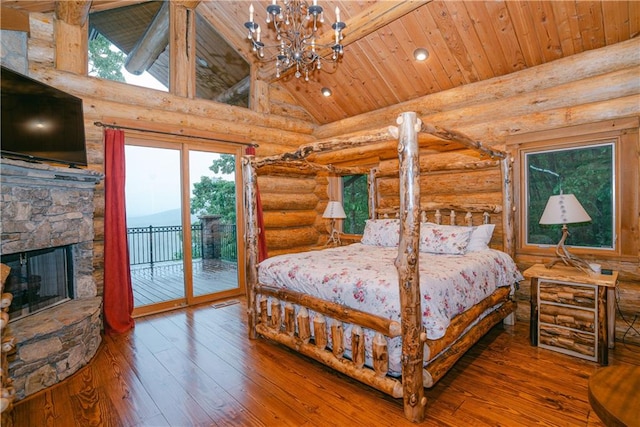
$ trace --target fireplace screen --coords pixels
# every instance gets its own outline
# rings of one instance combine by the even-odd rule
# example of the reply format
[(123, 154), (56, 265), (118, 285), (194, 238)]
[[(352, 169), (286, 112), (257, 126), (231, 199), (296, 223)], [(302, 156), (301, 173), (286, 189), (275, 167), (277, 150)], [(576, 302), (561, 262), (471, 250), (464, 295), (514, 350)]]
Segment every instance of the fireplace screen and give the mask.
[(13, 320), (34, 313), (57, 303), (73, 298), (72, 250), (70, 246), (64, 246), (55, 248), (24, 252), (2, 256), (2, 263), (10, 267), (11, 271), (4, 290), (13, 294), (13, 300), (9, 310), (10, 319)]

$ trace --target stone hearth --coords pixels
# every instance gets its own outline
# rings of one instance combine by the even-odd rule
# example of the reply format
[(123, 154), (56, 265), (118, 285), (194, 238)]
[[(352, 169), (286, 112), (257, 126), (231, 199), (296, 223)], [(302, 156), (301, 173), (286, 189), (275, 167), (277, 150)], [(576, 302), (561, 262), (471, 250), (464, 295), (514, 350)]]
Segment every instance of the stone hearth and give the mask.
[(97, 289), (93, 275), (93, 221), (95, 185), (104, 177), (101, 173), (84, 169), (73, 169), (13, 160), (2, 159), (0, 175), (1, 190), (0, 211), (2, 226), (0, 251), (4, 255), (62, 246), (71, 245), (73, 255), (74, 299), (64, 302), (10, 323), (9, 328), (17, 343), (16, 353), (9, 357), (9, 374), (14, 380), (17, 398), (20, 399), (57, 383), (75, 372), (89, 361), (98, 349), (101, 338), (102, 321), (101, 316), (102, 298), (97, 295)]

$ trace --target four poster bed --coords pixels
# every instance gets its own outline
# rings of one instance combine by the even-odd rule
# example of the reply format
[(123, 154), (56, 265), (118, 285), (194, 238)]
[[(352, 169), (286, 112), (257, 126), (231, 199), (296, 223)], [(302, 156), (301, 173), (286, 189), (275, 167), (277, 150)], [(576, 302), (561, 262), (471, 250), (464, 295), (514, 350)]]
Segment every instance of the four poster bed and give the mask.
[[(449, 225), (441, 225), (441, 209), (430, 203), (420, 203), (420, 189), (417, 133), (421, 130), (434, 133), (434, 128), (423, 127), (414, 113), (403, 113), (398, 119), (399, 128), (389, 128), (390, 135), (398, 139), (400, 194), (399, 218), (374, 218), (368, 221), (360, 243), (317, 251), (275, 256), (258, 263), (258, 235), (256, 197), (256, 167), (266, 164), (249, 157), (243, 159), (245, 183), (248, 324), (250, 338), (261, 336), (285, 345), (338, 371), (397, 398), (403, 398), (405, 416), (414, 423), (424, 420), (426, 401), (423, 387), (432, 387), (472, 345), (501, 320), (514, 318), (513, 287), (522, 278), (510, 255), (487, 247), (494, 227), (489, 224), (491, 214), (502, 214), (507, 246), (513, 234), (513, 221), (510, 205), (510, 165), (503, 159), (505, 206), (448, 206)], [(460, 135), (435, 130), (443, 138), (460, 140), (480, 150), (488, 150)], [(464, 225), (456, 225), (457, 209), (465, 217)], [(390, 215), (392, 211), (383, 211), (372, 206), (373, 213)]]

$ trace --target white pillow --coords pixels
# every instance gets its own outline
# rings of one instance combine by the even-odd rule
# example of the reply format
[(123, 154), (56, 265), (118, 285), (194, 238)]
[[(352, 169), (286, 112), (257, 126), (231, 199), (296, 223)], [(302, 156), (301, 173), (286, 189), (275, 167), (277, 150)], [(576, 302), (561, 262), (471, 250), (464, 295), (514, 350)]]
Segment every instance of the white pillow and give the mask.
[(495, 226), (495, 224), (485, 224), (481, 225), (472, 227), (473, 229), (468, 245), (465, 252), (470, 252), (483, 250), (489, 248), (489, 246)]
[(399, 219), (371, 219), (366, 221), (365, 227), (361, 241), (362, 244), (374, 246), (393, 247), (397, 247), (399, 243)]
[(461, 255), (465, 253), (473, 230), (472, 227), (459, 226), (441, 225), (430, 223), (421, 223), (420, 228), (420, 244), (419, 248), (420, 252), (440, 254)]

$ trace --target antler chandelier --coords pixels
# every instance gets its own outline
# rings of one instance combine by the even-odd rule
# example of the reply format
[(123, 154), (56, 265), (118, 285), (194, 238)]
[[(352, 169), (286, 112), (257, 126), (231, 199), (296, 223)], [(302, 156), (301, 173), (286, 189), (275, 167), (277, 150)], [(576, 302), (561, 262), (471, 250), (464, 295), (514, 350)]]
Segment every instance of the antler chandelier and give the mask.
[[(254, 22), (254, 9), (252, 3), (249, 8), (249, 21), (245, 23), (245, 27), (249, 30), (248, 37), (252, 45), (252, 49), (260, 60), (269, 61), (276, 60), (276, 78), (280, 77), (282, 71), (296, 66), (295, 78), (299, 78), (304, 74), (305, 81), (309, 81), (309, 76), (313, 71), (322, 69), (322, 60), (336, 63), (343, 54), (343, 47), (340, 43), (343, 38), (342, 30), (346, 27), (345, 23), (340, 21), (340, 12), (337, 6), (335, 10), (336, 16), (336, 22), (331, 25), (334, 32), (334, 43), (318, 44), (317, 37), (318, 23), (324, 23), (324, 15), (323, 8), (317, 4), (317, 0), (313, 0), (310, 6), (307, 1), (295, 0), (282, 0), (282, 6), (278, 4), (276, 0), (272, 0), (271, 4), (267, 6), (266, 25), (272, 23), (276, 33), (277, 44), (267, 46), (261, 40), (261, 26)], [(329, 47), (332, 51), (321, 57), (318, 51)], [(265, 59), (265, 50), (273, 49), (276, 51)]]

